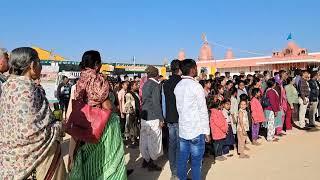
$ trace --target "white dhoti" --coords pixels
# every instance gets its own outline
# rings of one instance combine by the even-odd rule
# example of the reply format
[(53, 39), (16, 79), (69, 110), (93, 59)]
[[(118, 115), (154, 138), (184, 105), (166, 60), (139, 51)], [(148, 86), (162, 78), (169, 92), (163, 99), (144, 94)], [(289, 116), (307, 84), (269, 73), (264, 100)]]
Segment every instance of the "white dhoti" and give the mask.
[(149, 163), (150, 159), (155, 160), (163, 154), (162, 141), (162, 130), (160, 126), (159, 127), (160, 123), (159, 119), (155, 120), (151, 120), (145, 121), (147, 120), (141, 120), (140, 139), (140, 146), (139, 146), (142, 157)]

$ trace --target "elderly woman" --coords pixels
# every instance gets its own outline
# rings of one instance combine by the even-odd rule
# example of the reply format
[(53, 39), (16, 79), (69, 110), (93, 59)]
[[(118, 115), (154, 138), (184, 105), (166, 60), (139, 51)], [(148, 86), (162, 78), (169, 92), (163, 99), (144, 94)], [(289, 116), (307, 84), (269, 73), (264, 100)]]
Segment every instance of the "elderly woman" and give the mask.
[[(69, 152), (71, 162), (69, 178), (71, 180), (87, 179), (104, 180), (110, 179), (113, 180), (123, 180), (127, 179), (127, 174), (125, 166), (124, 149), (121, 135), (119, 117), (116, 113), (112, 113), (110, 118), (105, 127), (103, 135), (102, 135), (98, 144), (93, 144), (82, 142), (76, 142), (72, 138)], [(100, 107), (107, 109), (112, 109), (111, 104), (108, 99), (109, 91), (109, 84), (99, 72), (101, 65), (101, 60), (100, 53), (96, 51), (86, 51), (83, 56), (80, 64), (81, 72), (80, 78), (75, 87), (71, 93), (71, 98), (77, 99), (81, 98), (91, 106)], [(72, 106), (68, 111), (67, 116), (68, 117), (72, 108)]]
[(64, 163), (62, 159), (60, 142), (61, 138), (61, 126), (60, 122), (55, 121), (51, 111), (47, 100), (41, 87), (32, 82), (40, 77), (41, 67), (37, 52), (33, 49), (28, 47), (21, 47), (13, 50), (10, 56), (9, 64), (10, 66), (9, 77), (2, 87), (2, 93), (0, 99), (0, 179), (60, 179), (65, 179), (66, 171)]

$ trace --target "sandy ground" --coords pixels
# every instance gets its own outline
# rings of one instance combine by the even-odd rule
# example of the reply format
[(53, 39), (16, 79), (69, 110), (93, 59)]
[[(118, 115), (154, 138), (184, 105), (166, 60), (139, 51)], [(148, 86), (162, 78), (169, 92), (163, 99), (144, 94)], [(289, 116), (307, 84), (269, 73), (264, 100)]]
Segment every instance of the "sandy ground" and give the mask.
[[(263, 140), (261, 146), (255, 147), (257, 146), (247, 145), (251, 149), (246, 153), (251, 156), (250, 159), (240, 159), (236, 156), (228, 158), (226, 161), (213, 163), (213, 157), (206, 157), (204, 160), (204, 165), (202, 171), (203, 179), (232, 180), (234, 179), (241, 180), (272, 180), (276, 179), (289, 180), (320, 180), (320, 130), (311, 132), (301, 131), (295, 129), (278, 142), (269, 143)], [(162, 172), (148, 172), (148, 170), (141, 168), (142, 159), (139, 153), (139, 149), (126, 148), (126, 157), (127, 167), (130, 169), (134, 169), (134, 173), (127, 178), (130, 180), (157, 180), (155, 179), (166, 180), (170, 179), (171, 173), (167, 156), (165, 155), (159, 159), (156, 163), (164, 167)], [(64, 151), (66, 155), (66, 148), (68, 144), (68, 140), (66, 140), (64, 144)], [(67, 160), (67, 155), (64, 156), (65, 160)]]

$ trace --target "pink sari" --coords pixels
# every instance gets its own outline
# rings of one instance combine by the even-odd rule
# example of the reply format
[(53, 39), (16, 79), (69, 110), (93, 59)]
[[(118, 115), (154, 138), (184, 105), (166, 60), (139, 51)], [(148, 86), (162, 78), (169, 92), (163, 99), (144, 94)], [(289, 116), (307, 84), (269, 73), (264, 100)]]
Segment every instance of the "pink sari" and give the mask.
[(283, 87), (281, 79), (279, 83), (280, 85), (281, 90), (280, 101), (280, 107), (282, 112), (283, 110), (282, 116), (281, 118), (282, 122), (281, 126), (276, 128), (276, 133), (277, 135), (282, 133), (283, 127), (284, 121), (285, 123), (286, 113), (288, 109), (288, 105), (286, 93), (285, 89)]

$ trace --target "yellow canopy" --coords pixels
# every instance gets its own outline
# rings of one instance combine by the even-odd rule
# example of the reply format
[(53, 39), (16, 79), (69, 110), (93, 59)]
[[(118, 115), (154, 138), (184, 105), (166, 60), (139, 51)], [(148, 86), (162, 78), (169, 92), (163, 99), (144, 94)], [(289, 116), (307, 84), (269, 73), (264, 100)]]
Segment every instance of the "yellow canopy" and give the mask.
[(42, 49), (43, 48), (35, 47), (31, 47), (37, 51), (39, 56), (40, 60), (52, 60), (61, 61), (65, 60), (65, 58), (59, 55), (54, 54), (50, 51)]

